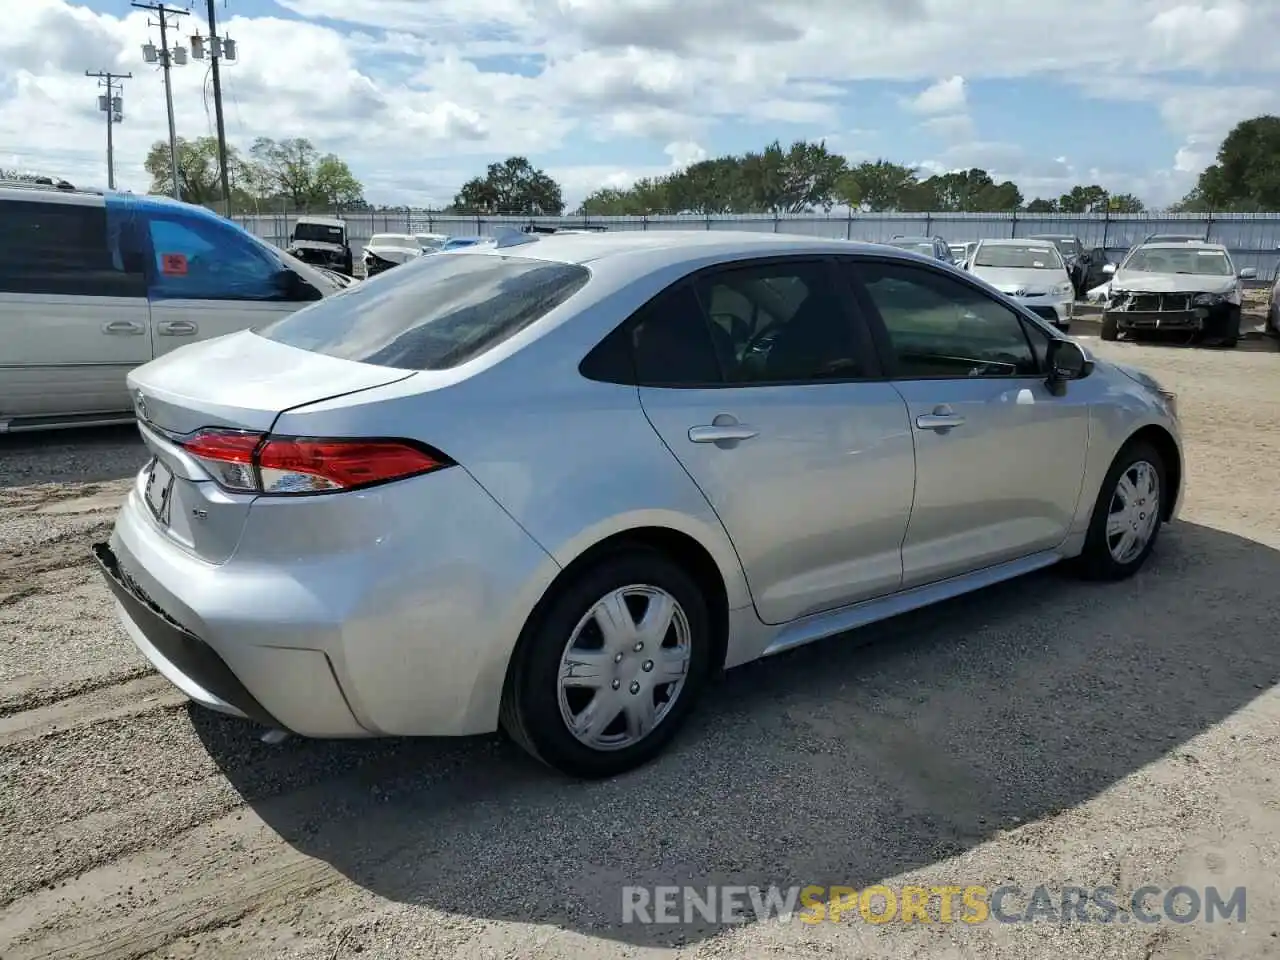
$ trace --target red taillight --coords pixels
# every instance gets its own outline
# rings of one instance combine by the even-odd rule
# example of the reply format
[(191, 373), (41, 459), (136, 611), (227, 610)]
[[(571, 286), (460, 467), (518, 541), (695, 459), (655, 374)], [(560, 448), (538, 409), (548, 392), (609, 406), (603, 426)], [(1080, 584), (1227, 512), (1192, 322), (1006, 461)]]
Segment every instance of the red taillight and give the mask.
[(304, 494), (352, 490), (419, 475), (452, 465), (451, 460), (414, 442), (395, 440), (371, 439), (330, 439), (274, 437), (256, 433), (210, 429), (198, 431), (181, 442), (184, 449), (197, 459), (221, 486), (232, 491), (272, 494)]

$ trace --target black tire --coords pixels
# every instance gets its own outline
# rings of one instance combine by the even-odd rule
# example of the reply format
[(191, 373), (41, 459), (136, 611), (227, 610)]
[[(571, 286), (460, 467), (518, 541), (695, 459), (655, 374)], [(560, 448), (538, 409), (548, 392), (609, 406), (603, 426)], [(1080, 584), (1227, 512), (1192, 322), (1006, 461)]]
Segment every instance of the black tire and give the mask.
[(1240, 339), (1240, 333), (1242, 318), (1242, 312), (1240, 307), (1232, 307), (1227, 321), (1226, 332), (1220, 344), (1226, 349), (1236, 348)]
[[(1116, 457), (1105, 478), (1094, 506), (1084, 548), (1076, 563), (1077, 572), (1085, 579), (1101, 581), (1119, 581), (1132, 576), (1143, 566), (1157, 542), (1163, 522), (1162, 512), (1169, 494), (1166, 468), (1160, 453), (1147, 441), (1136, 441), (1125, 446)], [(1117, 561), (1110, 548), (1107, 528), (1111, 508), (1121, 476), (1126, 474), (1134, 465), (1144, 461), (1156, 470), (1159, 501), (1154, 526), (1146, 543), (1137, 555), (1123, 562)]]
[[(527, 624), (516, 646), (503, 695), (499, 721), (508, 735), (535, 758), (569, 776), (589, 779), (612, 777), (643, 765), (660, 753), (683, 725), (706, 684), (711, 669), (712, 625), (702, 590), (686, 572), (663, 553), (638, 546), (604, 557), (558, 588), (547, 606)], [(558, 697), (560, 661), (576, 626), (599, 601), (613, 591), (629, 585), (643, 585), (660, 588), (674, 598), (683, 611), (689, 628), (690, 655), (686, 675), (675, 701), (648, 734), (629, 746), (607, 750), (590, 747), (574, 737), (562, 716)]]
[(1116, 341), (1119, 337), (1118, 321), (1111, 315), (1104, 312), (1102, 318), (1100, 336), (1103, 341)]
[(1269, 306), (1267, 322), (1265, 326), (1265, 331), (1269, 336), (1276, 337), (1280, 337), (1280, 301), (1273, 301)]

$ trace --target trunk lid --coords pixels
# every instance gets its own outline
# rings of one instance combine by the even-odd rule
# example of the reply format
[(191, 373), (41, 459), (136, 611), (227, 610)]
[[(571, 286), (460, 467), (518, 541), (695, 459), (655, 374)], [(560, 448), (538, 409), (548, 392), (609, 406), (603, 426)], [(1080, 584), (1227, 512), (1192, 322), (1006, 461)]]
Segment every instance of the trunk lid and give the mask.
[(180, 447), (174, 437), (207, 426), (267, 433), (285, 410), (401, 381), (415, 373), (334, 358), (277, 343), (245, 331), (178, 349), (132, 371), (127, 378), (144, 442), (155, 459), (138, 475), (137, 486), (138, 503), (170, 540), (209, 563), (222, 563), (233, 554), (255, 494), (227, 492), (218, 486), (196, 460)]
[(244, 331), (177, 349), (130, 372), (127, 381), (139, 420), (169, 433), (184, 434), (202, 427), (224, 427), (267, 432), (281, 412), (293, 407), (392, 383), (414, 376), (414, 372), (344, 360), (292, 347)]

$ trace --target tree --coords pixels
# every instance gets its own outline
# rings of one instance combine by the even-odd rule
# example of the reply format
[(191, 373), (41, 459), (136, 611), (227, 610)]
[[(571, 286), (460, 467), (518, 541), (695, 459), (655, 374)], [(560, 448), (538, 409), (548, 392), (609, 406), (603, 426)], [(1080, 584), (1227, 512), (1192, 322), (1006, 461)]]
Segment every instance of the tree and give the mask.
[(874, 212), (890, 211), (900, 209), (904, 196), (919, 183), (916, 173), (909, 167), (896, 164), (884, 159), (862, 162), (850, 168), (837, 181), (834, 192), (837, 201), (858, 209)]
[(346, 206), (360, 206), (363, 202), (363, 188), (350, 169), (346, 162), (334, 154), (330, 153), (320, 157), (315, 169), (313, 185), (313, 197), (322, 198), (326, 205), (335, 207)]
[(1130, 193), (1110, 195), (1107, 201), (1106, 208), (1109, 212), (1130, 214), (1144, 212), (1145, 206), (1138, 197)]
[(1087, 186), (1074, 186), (1069, 193), (1062, 195), (1058, 201), (1058, 208), (1061, 213), (1086, 213), (1102, 209), (1107, 197), (1107, 191), (1102, 187), (1096, 184)]
[(1029, 213), (1050, 214), (1059, 212), (1058, 203), (1055, 199), (1044, 199), (1037, 197), (1027, 204), (1025, 210)]
[(776, 213), (799, 213), (819, 208), (829, 212), (835, 201), (835, 187), (847, 168), (845, 159), (829, 151), (824, 142), (795, 141), (786, 151), (776, 139), (760, 153), (747, 153), (737, 163), (736, 203), (729, 206), (746, 205), (749, 209)]
[(485, 178), (476, 177), (464, 184), (454, 200), (452, 208), (458, 214), (481, 215), (557, 216), (563, 214), (564, 202), (559, 184), (542, 170), (534, 168), (525, 157), (513, 156), (500, 163), (489, 164)]
[(307, 138), (294, 138), (278, 141), (264, 137), (258, 137), (249, 150), (254, 163), (261, 167), (258, 179), (267, 183), (291, 202), (294, 209), (305, 209), (315, 192), (315, 174), (320, 158), (316, 147)]
[[(179, 187), (183, 201), (198, 204), (212, 204), (222, 198), (218, 145), (216, 137), (206, 136), (191, 140), (176, 138)], [(156, 140), (150, 148), (144, 161), (144, 168), (152, 176), (151, 193), (168, 194), (172, 192), (172, 166), (168, 140)], [(229, 182), (235, 183), (243, 179), (243, 163), (235, 149), (228, 144), (227, 154)]]
[(1190, 211), (1217, 210), (1243, 212), (1280, 209), (1280, 116), (1264, 115), (1240, 122), (1225, 137), (1217, 153), (1216, 162), (1205, 169), (1198, 178), (1196, 186), (1182, 201), (1179, 208)]

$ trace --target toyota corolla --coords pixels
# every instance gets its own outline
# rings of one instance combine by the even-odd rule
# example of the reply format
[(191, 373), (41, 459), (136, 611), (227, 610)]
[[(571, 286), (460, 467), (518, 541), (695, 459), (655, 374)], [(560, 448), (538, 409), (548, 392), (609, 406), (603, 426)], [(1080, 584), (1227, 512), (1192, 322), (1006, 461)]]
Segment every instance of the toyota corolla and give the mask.
[(310, 737), (475, 734), (502, 729), (544, 762), (578, 777), (612, 775), (653, 758), (676, 733), (715, 672), (1067, 560), (1085, 577), (1116, 581), (1140, 570), (1178, 506), (1183, 465), (1174, 397), (1145, 375), (1097, 360), (1041, 318), (949, 265), (885, 246), (775, 234), (623, 232), (591, 235), (520, 235), (447, 255), (423, 257), (266, 326), (177, 350), (130, 373), (141, 434), (152, 455), (97, 555), (128, 634), (159, 671), (200, 705)]

